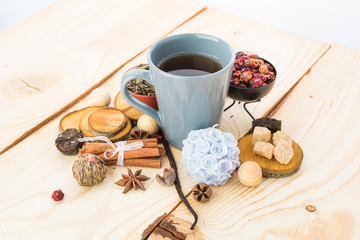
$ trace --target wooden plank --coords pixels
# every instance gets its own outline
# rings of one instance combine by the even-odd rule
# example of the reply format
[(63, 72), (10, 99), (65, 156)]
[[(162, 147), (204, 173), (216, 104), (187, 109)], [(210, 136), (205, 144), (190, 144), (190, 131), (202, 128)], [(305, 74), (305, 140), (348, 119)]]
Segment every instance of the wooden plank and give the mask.
[(0, 32), (0, 70), (1, 74), (0, 87), (0, 112), (2, 113), (0, 131), (0, 152), (16, 140), (20, 140), (52, 119), (81, 99), (95, 87), (101, 84), (129, 60), (140, 53), (168, 33), (204, 9), (203, 5), (190, 1), (142, 0), (135, 2), (128, 0), (84, 1), (62, 0), (20, 23), (10, 28)]
[[(85, 188), (78, 186), (71, 173), (72, 157), (62, 155), (55, 149), (54, 140), (58, 133), (58, 126), (60, 118), (57, 118), (0, 156), (0, 176), (4, 180), (0, 182), (0, 188), (7, 194), (0, 194), (0, 236), (10, 236), (15, 238), (23, 236), (36, 239), (57, 235), (70, 239), (87, 238), (114, 238), (120, 236), (124, 239), (139, 239), (143, 230), (162, 213), (171, 211), (179, 200), (174, 187), (167, 188), (159, 185), (154, 179), (155, 175), (161, 171), (154, 169), (144, 169), (143, 173), (152, 179), (144, 183), (147, 191), (132, 191), (123, 196), (121, 188), (112, 183), (121, 178), (126, 169), (122, 167), (110, 168), (109, 173), (105, 181), (97, 186)], [(281, 73), (292, 77), (279, 79), (279, 86), (287, 85), (289, 89), (295, 81), (306, 71), (327, 48), (327, 44), (313, 41), (282, 32), (283, 36), (273, 40), (272, 33), (280, 34), (278, 30), (271, 30), (263, 37), (274, 43), (266, 51), (263, 45), (251, 45), (250, 39), (256, 40), (259, 36), (258, 32), (252, 29), (257, 27), (264, 32), (267, 28), (214, 9), (204, 12), (182, 26), (178, 32), (206, 32), (217, 35), (234, 44), (234, 48), (241, 50), (239, 43), (249, 43), (255, 50), (274, 52), (278, 68), (284, 69)], [(146, 61), (146, 51), (130, 62), (103, 85), (114, 97), (118, 91), (122, 75), (128, 68)], [(299, 74), (290, 74), (293, 69), (286, 68), (297, 50), (302, 57), (305, 52), (313, 58), (308, 58), (306, 63), (297, 57), (293, 59), (302, 70), (296, 70)], [(180, 176), (184, 191), (188, 192), (195, 182), (187, 177), (181, 163), (179, 163)], [(60, 188), (66, 193), (63, 202), (54, 203), (50, 197), (52, 191)], [(88, 106), (89, 100), (87, 96), (70, 110), (74, 110)], [(242, 33), (249, 39), (245, 41), (243, 36), (232, 32), (244, 29)], [(288, 51), (281, 51), (281, 45), (289, 45)], [(169, 165), (167, 160), (163, 159), (162, 168)], [(181, 151), (173, 150), (177, 158), (181, 155)], [(217, 19), (215, 24), (209, 26), (210, 19)], [(252, 28), (246, 28), (250, 23)], [(237, 125), (247, 124), (242, 122)], [(280, 91), (279, 97), (283, 95)], [(135, 170), (140, 168), (131, 168)]]
[[(214, 187), (214, 197), (206, 204), (200, 204), (188, 197), (200, 216), (199, 229), (210, 239), (232, 239), (236, 238), (257, 239), (360, 239), (360, 209), (358, 205), (360, 195), (357, 190), (360, 183), (360, 143), (358, 139), (360, 135), (360, 126), (358, 122), (360, 115), (360, 52), (342, 46), (336, 45), (329, 50), (270, 115), (283, 121), (283, 129), (291, 135), (303, 148), (305, 157), (299, 172), (290, 177), (279, 179), (264, 179), (260, 185), (254, 188), (248, 188), (241, 185), (234, 175), (226, 185), (219, 187)], [(192, 217), (182, 203), (172, 214), (180, 218), (191, 221)], [(314, 205), (317, 210), (312, 213), (306, 210), (306, 205)]]

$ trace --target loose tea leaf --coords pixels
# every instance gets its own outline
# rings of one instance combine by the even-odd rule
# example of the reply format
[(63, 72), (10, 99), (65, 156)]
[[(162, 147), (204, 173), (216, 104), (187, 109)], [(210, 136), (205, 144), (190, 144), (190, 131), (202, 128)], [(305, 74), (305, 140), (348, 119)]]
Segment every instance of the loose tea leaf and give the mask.
[[(132, 79), (134, 80), (129, 81), (127, 85), (127, 89), (132, 92), (136, 94), (148, 96), (154, 96), (155, 94), (155, 92), (154, 87), (145, 80), (141, 79)], [(139, 65), (134, 68), (136, 69), (140, 69), (149, 70), (149, 65), (147, 64), (139, 64)]]

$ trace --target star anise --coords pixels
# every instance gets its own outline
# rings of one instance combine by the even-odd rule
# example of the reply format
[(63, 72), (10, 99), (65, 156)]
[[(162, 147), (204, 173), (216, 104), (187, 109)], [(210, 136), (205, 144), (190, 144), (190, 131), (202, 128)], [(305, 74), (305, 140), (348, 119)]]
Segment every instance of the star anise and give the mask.
[(145, 131), (140, 130), (137, 130), (133, 131), (130, 135), (130, 140), (143, 139), (148, 138), (149, 136), (147, 132)]
[(200, 184), (196, 184), (193, 189), (193, 193), (192, 193), (195, 200), (203, 203), (208, 201), (211, 197), (212, 195), (212, 191), (211, 187), (207, 184), (203, 183), (198, 183)]
[(136, 189), (139, 188), (144, 191), (145, 191), (145, 188), (141, 182), (149, 180), (150, 178), (144, 175), (140, 175), (142, 171), (141, 169), (136, 171), (135, 174), (128, 168), (128, 175), (124, 174), (122, 174), (123, 179), (122, 179), (114, 183), (121, 186), (125, 186), (123, 193), (127, 193), (132, 188), (134, 188), (134, 190), (138, 190)]

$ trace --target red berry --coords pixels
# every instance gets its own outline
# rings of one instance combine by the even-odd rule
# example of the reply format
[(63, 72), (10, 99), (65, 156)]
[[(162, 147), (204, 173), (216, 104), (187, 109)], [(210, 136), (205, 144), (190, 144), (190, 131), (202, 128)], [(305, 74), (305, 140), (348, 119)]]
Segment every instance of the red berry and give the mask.
[(247, 85), (243, 83), (240, 83), (238, 86), (238, 87), (247, 88)]
[(63, 199), (64, 198), (64, 194), (61, 190), (61, 189), (57, 190), (56, 190), (52, 193), (51, 198), (55, 201), (59, 201)]

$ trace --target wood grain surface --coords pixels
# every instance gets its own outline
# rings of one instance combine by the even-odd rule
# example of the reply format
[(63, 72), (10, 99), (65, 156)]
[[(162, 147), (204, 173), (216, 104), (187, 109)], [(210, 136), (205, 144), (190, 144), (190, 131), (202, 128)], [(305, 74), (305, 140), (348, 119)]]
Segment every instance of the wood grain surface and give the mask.
[[(357, 189), (360, 184), (360, 143), (358, 139), (360, 135), (360, 126), (358, 122), (360, 115), (360, 80), (360, 52), (342, 46), (336, 45), (330, 49), (275, 109), (271, 112), (270, 116), (282, 120), (284, 130), (300, 144), (304, 151), (305, 156), (299, 172), (290, 177), (279, 179), (264, 179), (259, 186), (253, 188), (243, 187), (234, 175), (226, 185), (219, 187), (213, 187), (214, 193), (213, 198), (206, 204), (197, 203), (190, 196), (188, 199), (200, 216), (199, 227), (208, 239), (302, 239), (315, 240), (319, 239), (344, 240), (360, 238), (360, 209), (358, 205), (360, 195)], [(192, 217), (182, 203), (172, 214), (176, 217), (190, 221)], [(306, 208), (309, 204), (316, 207), (316, 212), (309, 212)]]
[(75, 1), (69, 0), (61, 0), (27, 19), (5, 30), (0, 32), (0, 70), (1, 74), (0, 85), (0, 111), (6, 113), (1, 117), (0, 134), (0, 152), (15, 141), (19, 141), (71, 106), (90, 92), (94, 88), (104, 82), (124, 64), (174, 29), (204, 9), (203, 5), (193, 1), (158, 0), (154, 1), (146, 0), (133, 1), (129, 0), (94, 0), (90, 1), (82, 0)]
[(121, 110), (123, 112), (131, 119), (136, 120), (138, 120), (140, 116), (145, 114), (133, 107), (127, 102), (126, 101), (122, 95), (121, 91), (119, 91), (115, 97), (114, 100), (114, 107)]
[[(144, 168), (142, 173), (152, 178), (144, 183), (146, 191), (131, 191), (124, 195), (121, 188), (113, 183), (121, 178), (121, 174), (127, 172), (125, 167), (110, 167), (105, 182), (93, 187), (80, 187), (72, 177), (71, 170), (73, 157), (65, 156), (56, 150), (54, 142), (58, 132), (61, 115), (0, 156), (0, 237), (36, 239), (47, 238), (86, 239), (139, 239), (143, 230), (164, 212), (169, 212), (176, 207), (179, 199), (173, 187), (167, 188), (158, 184), (154, 179), (159, 169)], [(209, 9), (195, 17), (171, 34), (183, 32), (204, 32), (218, 36), (231, 43), (236, 50), (252, 50), (275, 64), (279, 73), (277, 83), (267, 98), (271, 97), (272, 101), (264, 101), (253, 109), (256, 114), (263, 115), (279, 101), (309, 69), (329, 47), (329, 45), (290, 34), (245, 20), (215, 9)], [(237, 226), (241, 226), (249, 220), (243, 217), (244, 213), (241, 209), (247, 205), (258, 205), (252, 201), (251, 196), (258, 193), (260, 198), (264, 198), (266, 203), (281, 201), (284, 196), (291, 198), (286, 192), (272, 188), (277, 182), (286, 184), (286, 180), (267, 180), (261, 184), (260, 193), (256, 189), (250, 189), (238, 186), (237, 179), (232, 178), (225, 186), (216, 188), (214, 198), (207, 206), (193, 203), (200, 216), (199, 228), (208, 236), (233, 237), (239, 230)], [(221, 128), (233, 133), (238, 139), (251, 125), (242, 109), (237, 107), (224, 114)], [(146, 51), (124, 66), (102, 86), (110, 91), (112, 98), (117, 94), (122, 75), (128, 69), (140, 63), (146, 62)], [(188, 192), (196, 181), (187, 177), (180, 160), (182, 152), (172, 149), (179, 163), (179, 174), (184, 191)], [(65, 192), (65, 198), (60, 202), (55, 202), (50, 198), (52, 191), (60, 188)], [(173, 213), (180, 214), (185, 221), (192, 222), (189, 212), (181, 206)], [(73, 106), (69, 112), (89, 106), (89, 98), (86, 97)], [(273, 191), (277, 191), (276, 197), (270, 201), (266, 196)], [(267, 206), (264, 213), (268, 214), (273, 209), (260, 201), (260, 206)], [(165, 167), (169, 166), (167, 159), (163, 158), (160, 166)], [(226, 208), (234, 215), (234, 210), (239, 211), (239, 215), (229, 217)], [(261, 209), (253, 208), (256, 217), (263, 213)], [(57, 109), (64, 108), (59, 102)], [(293, 136), (299, 136), (292, 132), (288, 132)], [(189, 8), (187, 4), (180, 8)]]

